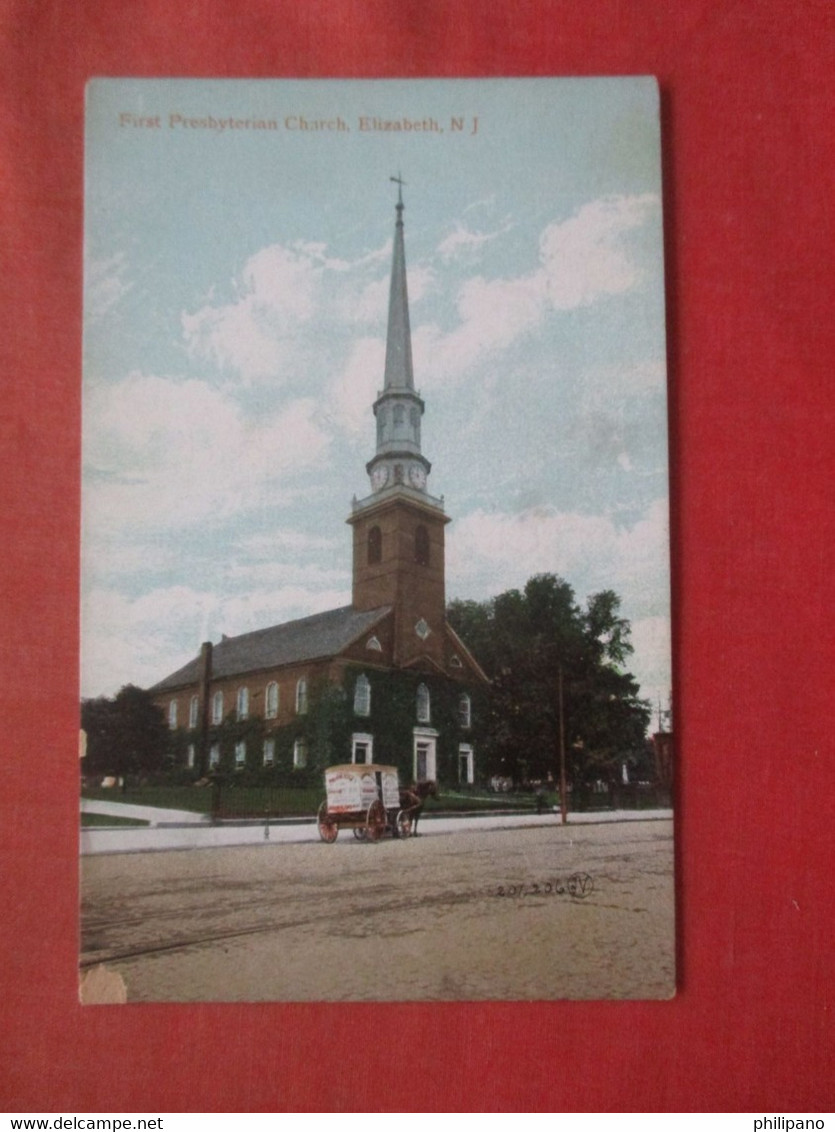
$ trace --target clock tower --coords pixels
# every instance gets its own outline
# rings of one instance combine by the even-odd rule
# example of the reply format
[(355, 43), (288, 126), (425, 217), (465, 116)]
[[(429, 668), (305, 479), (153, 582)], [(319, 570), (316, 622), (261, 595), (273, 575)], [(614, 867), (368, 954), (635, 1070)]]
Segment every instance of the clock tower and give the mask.
[(376, 452), (366, 466), (372, 494), (354, 502), (349, 522), (353, 528), (353, 607), (363, 611), (391, 605), (394, 617), (393, 659), (396, 666), (418, 664), (422, 659), (443, 667), (445, 642), (444, 529), (447, 522), (442, 499), (434, 498), (427, 490), (431, 464), (421, 452), (421, 422), (425, 404), (414, 386), (404, 244), (402, 180), (397, 177), (398, 193), (390, 289), (384, 383), (372, 407), (376, 422)]

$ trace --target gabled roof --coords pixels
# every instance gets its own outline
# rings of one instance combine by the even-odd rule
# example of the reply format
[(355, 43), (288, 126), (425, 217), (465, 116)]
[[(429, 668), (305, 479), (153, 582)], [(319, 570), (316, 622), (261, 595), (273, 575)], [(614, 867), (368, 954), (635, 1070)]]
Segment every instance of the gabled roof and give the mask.
[[(359, 612), (352, 605), (340, 608), (235, 637), (225, 637), (212, 648), (212, 679), (219, 679), (289, 664), (336, 656), (390, 612), (389, 606)], [(199, 655), (183, 667), (154, 685), (149, 691), (160, 692), (196, 683), (200, 680), (201, 664)]]

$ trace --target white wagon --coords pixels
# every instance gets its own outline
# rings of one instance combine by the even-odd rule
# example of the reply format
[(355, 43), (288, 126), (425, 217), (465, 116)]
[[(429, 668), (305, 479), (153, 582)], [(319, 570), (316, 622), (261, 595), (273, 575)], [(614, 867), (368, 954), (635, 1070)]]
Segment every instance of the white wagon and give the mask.
[(342, 764), (328, 768), (325, 772), (326, 799), (322, 802), (317, 815), (318, 832), (323, 841), (330, 843), (335, 841), (341, 828), (351, 828), (356, 838), (362, 840), (377, 841), (388, 831), (397, 837), (409, 837), (412, 831), (413, 815), (421, 800), (409, 791), (401, 791), (396, 767), (376, 764)]

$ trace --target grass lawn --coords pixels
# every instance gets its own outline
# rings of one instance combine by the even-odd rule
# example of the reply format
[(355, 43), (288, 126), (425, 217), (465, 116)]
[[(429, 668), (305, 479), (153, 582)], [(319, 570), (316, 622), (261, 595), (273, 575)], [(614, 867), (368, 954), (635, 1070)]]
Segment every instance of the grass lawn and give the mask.
[[(322, 787), (271, 787), (236, 785), (234, 781), (223, 790), (223, 809), (229, 814), (240, 813), (255, 816), (269, 812), (279, 816), (314, 816), (325, 795)], [(213, 792), (211, 787), (155, 785), (129, 788), (124, 793), (119, 789), (85, 788), (81, 794), (85, 798), (207, 813), (211, 812)], [(506, 810), (533, 810), (537, 806), (534, 794), (493, 794), (485, 792), (455, 791), (443, 791), (440, 797), (426, 799), (425, 812), (459, 812), (501, 809)], [(553, 795), (546, 802), (553, 806)]]
[(149, 826), (148, 822), (142, 820), (91, 813), (81, 812), (81, 828), (90, 827), (135, 826)]

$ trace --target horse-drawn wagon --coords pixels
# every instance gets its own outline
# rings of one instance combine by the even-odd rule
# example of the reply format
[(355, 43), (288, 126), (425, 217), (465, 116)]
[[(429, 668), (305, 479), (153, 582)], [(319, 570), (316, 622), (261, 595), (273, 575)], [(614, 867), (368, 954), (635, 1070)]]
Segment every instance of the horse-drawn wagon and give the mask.
[(421, 804), (421, 797), (410, 790), (401, 790), (396, 767), (376, 764), (343, 764), (328, 768), (325, 772), (326, 799), (322, 802), (317, 815), (318, 832), (323, 841), (330, 843), (335, 841), (341, 829), (351, 829), (358, 840), (377, 841), (387, 833), (403, 838), (411, 836), (414, 818)]

